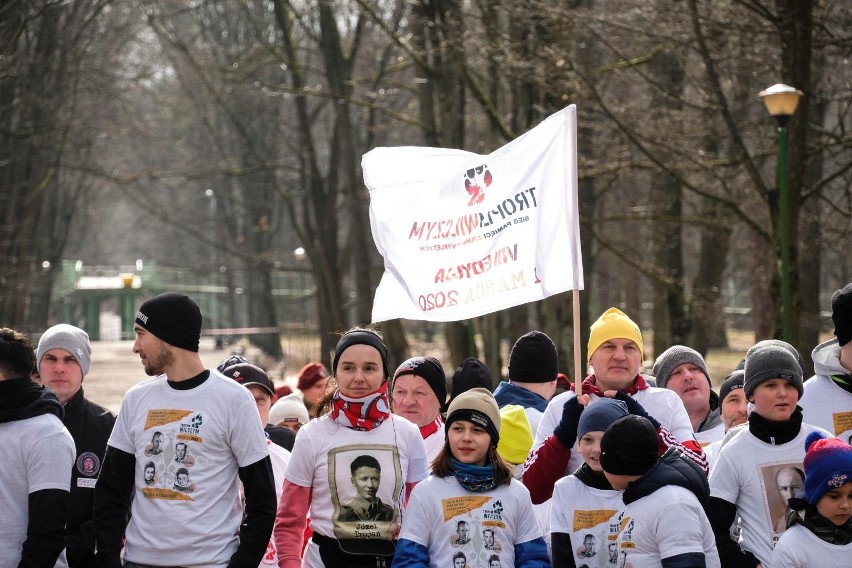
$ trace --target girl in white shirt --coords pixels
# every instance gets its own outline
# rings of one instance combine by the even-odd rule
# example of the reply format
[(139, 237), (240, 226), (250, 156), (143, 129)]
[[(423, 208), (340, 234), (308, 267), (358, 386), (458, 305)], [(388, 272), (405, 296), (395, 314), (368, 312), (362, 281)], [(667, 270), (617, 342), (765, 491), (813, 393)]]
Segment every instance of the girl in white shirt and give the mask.
[(528, 490), (519, 481), (512, 479), (512, 468), (496, 453), (501, 422), (498, 406), (491, 392), (482, 388), (475, 388), (456, 397), (449, 406), (445, 427), (446, 441), (441, 452), (432, 464), (433, 474), (415, 488), (408, 505), (392, 566), (396, 568), (445, 568), (449, 566), (520, 568), (545, 568), (550, 566), (546, 545), (536, 522)]

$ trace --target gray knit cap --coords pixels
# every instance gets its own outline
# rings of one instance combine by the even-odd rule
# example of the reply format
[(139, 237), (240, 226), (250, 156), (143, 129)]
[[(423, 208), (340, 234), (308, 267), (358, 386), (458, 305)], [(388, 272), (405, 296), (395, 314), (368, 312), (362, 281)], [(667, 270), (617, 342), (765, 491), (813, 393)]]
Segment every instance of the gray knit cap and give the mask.
[(682, 364), (691, 363), (699, 367), (712, 387), (712, 382), (704, 360), (700, 353), (689, 347), (681, 345), (674, 345), (666, 350), (657, 357), (653, 368), (653, 372), (656, 378), (657, 387), (661, 388), (665, 388), (668, 380), (674, 370)]
[(758, 342), (747, 351), (745, 362), (744, 391), (747, 399), (751, 397), (758, 385), (769, 380), (778, 378), (791, 381), (796, 388), (801, 399), (803, 392), (803, 383), (802, 370), (795, 355), (795, 349), (790, 346), (786, 348), (777, 340)]
[(61, 349), (70, 353), (80, 365), (83, 376), (88, 374), (91, 362), (91, 347), (88, 335), (84, 330), (68, 324), (58, 324), (47, 329), (40, 337), (36, 351), (36, 361), (40, 371), (41, 360), (45, 353), (53, 349)]

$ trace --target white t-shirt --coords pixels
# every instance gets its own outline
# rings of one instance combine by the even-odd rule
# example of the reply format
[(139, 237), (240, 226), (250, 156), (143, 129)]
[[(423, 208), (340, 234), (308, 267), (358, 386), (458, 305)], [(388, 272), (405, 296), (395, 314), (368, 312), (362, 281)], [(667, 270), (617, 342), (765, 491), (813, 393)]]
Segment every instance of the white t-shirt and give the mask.
[(721, 423), (707, 431), (699, 432), (694, 432), (694, 437), (700, 444), (702, 448), (714, 442), (720, 441), (725, 436), (725, 426)]
[[(672, 390), (653, 387), (636, 392), (633, 398), (642, 405), (644, 409), (672, 434), (677, 441), (682, 442), (695, 439), (691, 423), (681, 400)], [(535, 435), (535, 439), (532, 450), (536, 449), (542, 445), (547, 437), (551, 435), (561, 419), (564, 404), (576, 395), (573, 391), (567, 391), (558, 395), (549, 402)], [(567, 475), (577, 470), (582, 465), (583, 459), (575, 442), (565, 473)], [(596, 395), (591, 395), (590, 399), (592, 403), (600, 398)]]
[[(338, 425), (328, 414), (313, 420), (300, 429), (286, 473), (287, 480), (296, 485), (312, 488), (310, 515), (310, 526), (313, 531), (327, 537), (341, 539), (395, 539), (399, 528), (405, 484), (419, 482), (427, 476), (424, 442), (417, 426), (405, 419), (391, 415), (372, 431), (358, 431)], [(354, 504), (359, 498), (353, 479), (352, 463), (356, 460), (367, 465), (356, 467), (356, 471), (377, 461), (379, 465), (378, 489), (373, 491), (378, 500), (376, 504), (377, 518), (355, 519), (357, 508)], [(312, 544), (305, 552), (305, 565), (322, 566), (316, 546)], [(317, 561), (313, 562), (314, 553)]]
[(424, 442), (426, 454), (426, 461), (427, 467), (431, 472), (431, 464), (435, 458), (439, 455), (444, 446), (445, 438), (445, 431), (444, 426), (442, 423), (441, 426), (434, 432), (424, 439)]
[(514, 567), (514, 545), (531, 541), (542, 536), (534, 517), (529, 492), (519, 481), (512, 479), (509, 485), (502, 485), (490, 491), (479, 493), (470, 492), (462, 488), (454, 477), (440, 478), (431, 476), (415, 487), (409, 502), (400, 537), (417, 543), (428, 548), (430, 568), (454, 568), (454, 556), (464, 555), (466, 567), (487, 567), (495, 555), (503, 568)]
[(772, 558), (772, 568), (848, 568), (852, 563), (852, 543), (844, 545), (837, 545), (831, 544), (819, 538), (808, 529), (800, 525), (794, 525), (784, 532), (775, 547)]
[[(762, 563), (764, 568), (771, 568), (772, 549), (783, 531), (783, 519), (786, 508), (775, 478), (783, 469), (789, 475), (797, 474), (793, 469), (803, 470), (802, 464), (805, 453), (804, 441), (808, 433), (819, 428), (803, 423), (798, 436), (789, 442), (774, 446), (758, 439), (746, 428), (739, 429), (736, 434), (723, 445), (716, 457), (716, 461), (709, 478), (711, 495), (736, 505), (740, 520), (741, 538), (740, 546), (751, 553)], [(803, 480), (793, 482), (803, 487)]]
[[(277, 503), (281, 499), (285, 477), (285, 472), (291, 456), (290, 452), (267, 439), (267, 447), (271, 461), (276, 491)], [(278, 562), (277, 551), (275, 547), (274, 537), (270, 535), (270, 540), (268, 544), (266, 553), (262, 559), (259, 567), (262, 568), (267, 566), (278, 567)]]
[[(555, 486), (552, 501), (550, 529), (552, 533), (564, 533), (570, 535), (576, 566), (605, 567), (615, 565), (610, 563), (611, 552), (616, 552), (615, 541), (620, 528), (617, 520), (624, 508), (621, 491), (610, 489), (599, 489), (587, 486), (572, 474), (559, 480)], [(612, 558), (618, 558), (616, 553)]]
[(852, 394), (835, 385), (829, 377), (822, 375), (816, 375), (804, 383), (804, 393), (799, 403), (803, 413), (803, 421), (822, 428), (845, 442), (852, 444)]
[[(125, 559), (136, 563), (196, 566), (225, 566), (239, 545), (239, 528), (242, 517), (239, 489), (238, 468), (253, 464), (269, 455), (265, 437), (253, 398), (246, 388), (212, 370), (208, 379), (194, 389), (178, 390), (168, 386), (165, 375), (148, 380), (133, 387), (126, 393), (108, 444), (136, 457), (134, 500), (131, 507), (132, 518), (126, 529)], [(155, 476), (150, 480), (150, 469), (153, 464)]]
[(616, 566), (648, 567), (661, 565), (661, 559), (689, 553), (703, 553), (707, 568), (717, 568), (721, 566), (711, 525), (699, 501), (691, 491), (679, 486), (667, 485), (646, 496), (626, 505), (620, 523), (623, 528), (617, 537), (617, 557)]
[(50, 413), (26, 419), (0, 423), (0, 437), (3, 441), (5, 459), (0, 461), (0, 527), (3, 543), (0, 547), (0, 568), (16, 568), (21, 560), (22, 546), (26, 538), (29, 515), (29, 494), (48, 489), (70, 490), (71, 474), (75, 462), (76, 452), (73, 438), (60, 420)]

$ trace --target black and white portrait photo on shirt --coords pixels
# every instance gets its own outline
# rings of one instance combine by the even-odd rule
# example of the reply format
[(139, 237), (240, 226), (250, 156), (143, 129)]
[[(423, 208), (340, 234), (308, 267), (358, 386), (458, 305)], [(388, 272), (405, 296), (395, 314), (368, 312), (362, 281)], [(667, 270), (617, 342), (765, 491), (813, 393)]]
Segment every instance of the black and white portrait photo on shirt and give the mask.
[(386, 533), (394, 531), (399, 527), (396, 518), (403, 488), (401, 467), (397, 447), (388, 445), (360, 445), (336, 448), (329, 452), (329, 485), (336, 512), (334, 519), (336, 537), (348, 539), (357, 538), (383, 538)]

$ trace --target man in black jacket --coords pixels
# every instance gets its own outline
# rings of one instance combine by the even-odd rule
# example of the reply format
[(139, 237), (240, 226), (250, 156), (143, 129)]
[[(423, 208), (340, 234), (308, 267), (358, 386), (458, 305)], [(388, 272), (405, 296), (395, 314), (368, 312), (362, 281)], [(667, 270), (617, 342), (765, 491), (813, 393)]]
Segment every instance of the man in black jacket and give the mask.
[(74, 461), (74, 443), (66, 428), (61, 424), (62, 406), (51, 392), (31, 380), (30, 374), (35, 365), (33, 346), (25, 335), (3, 327), (0, 331), (0, 432), (3, 438), (4, 459), (0, 463), (0, 533), (4, 542), (0, 548), (0, 566), (53, 566), (65, 546), (65, 524), (72, 465)]
[(40, 339), (35, 353), (41, 382), (55, 393), (59, 401), (64, 407), (64, 423), (74, 440), (76, 449), (68, 506), (66, 532), (66, 556), (69, 568), (88, 568), (95, 565), (94, 547), (95, 543), (94, 525), (92, 521), (95, 483), (102, 464), (107, 442), (116, 417), (107, 409), (85, 398), (82, 383), (90, 368), (91, 360), (91, 347), (87, 333), (83, 330), (72, 325), (60, 324), (47, 329)]

